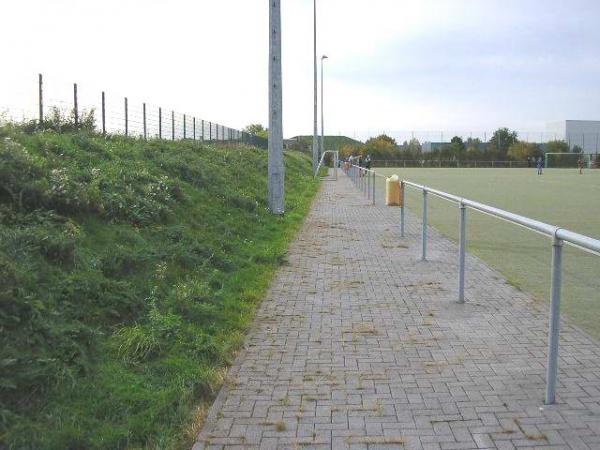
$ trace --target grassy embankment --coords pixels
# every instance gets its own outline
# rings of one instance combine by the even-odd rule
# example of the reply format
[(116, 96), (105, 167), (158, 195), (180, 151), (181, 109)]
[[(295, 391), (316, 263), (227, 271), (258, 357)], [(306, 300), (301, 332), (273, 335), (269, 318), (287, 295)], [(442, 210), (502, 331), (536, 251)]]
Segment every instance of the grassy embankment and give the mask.
[[(330, 150), (338, 150), (344, 145), (361, 145), (362, 143), (354, 139), (344, 136), (336, 136), (330, 135), (328, 136), (324, 136), (324, 145), (325, 149)], [(312, 144), (313, 136), (298, 136), (297, 138), (305, 145), (309, 148)]]
[(311, 178), (311, 162), (299, 153), (286, 153), (286, 216), (274, 217), (267, 211), (267, 152), (235, 145), (220, 148), (187, 142), (145, 141), (80, 133), (28, 132), (11, 125), (0, 127), (0, 444), (15, 449), (185, 448), (201, 424), (203, 412), (224, 381), (225, 369), (242, 343), (245, 332), (276, 268), (285, 262), (287, 246), (304, 219), (319, 184)]
[[(423, 184), (584, 234), (596, 238), (600, 238), (600, 170), (585, 170), (584, 175), (579, 175), (577, 169), (546, 169), (543, 176), (536, 176), (536, 169), (417, 169), (387, 168), (378, 170), (388, 175), (394, 173), (408, 180)], [(467, 219), (468, 229), (467, 234), (468, 250), (502, 272), (512, 284), (533, 294), (536, 298), (548, 300), (550, 291), (551, 239), (470, 210)], [(565, 245), (564, 256), (562, 309), (575, 323), (594, 336), (600, 338), (600, 257)], [(458, 207), (430, 195), (429, 217), (432, 225), (454, 240), (458, 238)], [(422, 195), (414, 190), (407, 189), (407, 207), (418, 215), (422, 215)], [(382, 187), (384, 179), (378, 179)]]

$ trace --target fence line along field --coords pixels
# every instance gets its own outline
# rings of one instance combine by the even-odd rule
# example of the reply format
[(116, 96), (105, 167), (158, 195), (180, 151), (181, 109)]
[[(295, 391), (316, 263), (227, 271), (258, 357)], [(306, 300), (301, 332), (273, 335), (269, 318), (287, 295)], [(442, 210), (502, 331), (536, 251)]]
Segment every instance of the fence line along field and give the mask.
[[(581, 176), (576, 169), (551, 169), (538, 176), (535, 169), (449, 169), (385, 168), (377, 171), (388, 176), (394, 173), (407, 180), (422, 184), (500, 208), (596, 238), (600, 238), (600, 170), (586, 170)], [(533, 294), (538, 299), (548, 300), (550, 289), (550, 271), (551, 247), (546, 238), (514, 225), (493, 219), (470, 210), (467, 219), (467, 243), (469, 252), (479, 257), (501, 272), (516, 286)], [(566, 246), (564, 256), (562, 309), (571, 320), (593, 336), (600, 338), (600, 257)], [(431, 225), (450, 238), (458, 240), (458, 207), (430, 195), (429, 202), (429, 220)], [(406, 205), (411, 212), (420, 216), (422, 212), (422, 193), (407, 188), (406, 195)], [(377, 180), (383, 190), (383, 177)]]

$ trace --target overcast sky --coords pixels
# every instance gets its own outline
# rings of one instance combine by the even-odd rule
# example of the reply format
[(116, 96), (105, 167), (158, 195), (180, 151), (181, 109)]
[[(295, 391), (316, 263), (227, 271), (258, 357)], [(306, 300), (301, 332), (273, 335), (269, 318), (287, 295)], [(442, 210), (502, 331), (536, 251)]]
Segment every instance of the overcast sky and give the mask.
[[(501, 126), (533, 131), (545, 131), (546, 122), (564, 119), (600, 119), (600, 0), (444, 0), (318, 0), (318, 54), (327, 54), (325, 86), (326, 132), (362, 135), (395, 130), (491, 130)], [(143, 101), (240, 128), (252, 122), (267, 122), (268, 4), (267, 0), (144, 0), (7, 0), (2, 8), (2, 69), (0, 73), (0, 109), (29, 110), (35, 108), (37, 72), (44, 73), (49, 98), (70, 100), (70, 83), (77, 80), (83, 100), (97, 98), (103, 88), (111, 100), (127, 94), (134, 105)], [(312, 133), (312, 0), (282, 0), (284, 84), (284, 128), (286, 136)]]

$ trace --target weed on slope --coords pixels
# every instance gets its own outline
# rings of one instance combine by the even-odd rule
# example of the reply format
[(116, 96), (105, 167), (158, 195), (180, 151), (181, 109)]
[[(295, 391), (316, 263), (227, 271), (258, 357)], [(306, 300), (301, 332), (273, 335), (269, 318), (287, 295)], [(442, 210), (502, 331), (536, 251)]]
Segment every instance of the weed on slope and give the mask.
[(11, 124), (0, 127), (0, 445), (21, 449), (180, 448), (188, 444), (203, 415), (197, 411), (210, 402), (223, 381), (226, 366), (231, 362), (275, 269), (284, 261), (287, 245), (302, 222), (319, 185), (312, 179), (310, 160), (298, 153), (286, 153), (286, 216), (274, 218), (267, 210), (267, 152), (235, 144), (219, 147), (189, 142), (147, 141), (82, 133), (35, 132)]

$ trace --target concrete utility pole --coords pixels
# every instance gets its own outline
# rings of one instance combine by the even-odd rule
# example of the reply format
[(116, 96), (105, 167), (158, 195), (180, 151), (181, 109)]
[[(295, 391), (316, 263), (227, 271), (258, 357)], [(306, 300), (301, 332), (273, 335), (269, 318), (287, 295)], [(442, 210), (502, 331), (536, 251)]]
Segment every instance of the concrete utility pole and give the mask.
[(318, 136), (318, 107), (317, 78), (317, 43), (316, 38), (317, 34), (316, 15), (316, 0), (314, 0), (314, 55), (313, 53), (314, 61), (314, 116), (313, 139), (312, 153), (313, 155), (313, 171), (316, 171), (319, 161)]
[(324, 54), (321, 58), (321, 138), (320, 145), (319, 160), (321, 156), (325, 150), (324, 143), (324, 95), (323, 72), (323, 66), (324, 60), (329, 58)]
[(285, 172), (283, 154), (282, 107), (282, 76), (281, 53), (281, 19), (280, 0), (269, 0), (269, 30), (270, 34), (269, 53), (269, 120), (268, 143), (268, 167), (269, 189), (268, 196), (270, 210), (274, 214), (285, 214), (284, 190)]

